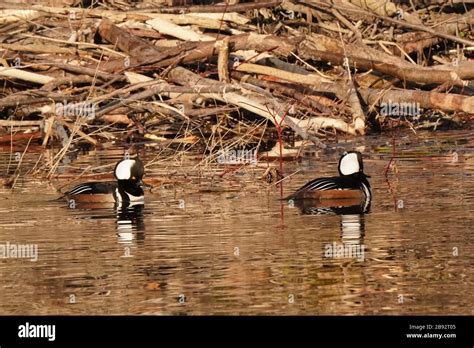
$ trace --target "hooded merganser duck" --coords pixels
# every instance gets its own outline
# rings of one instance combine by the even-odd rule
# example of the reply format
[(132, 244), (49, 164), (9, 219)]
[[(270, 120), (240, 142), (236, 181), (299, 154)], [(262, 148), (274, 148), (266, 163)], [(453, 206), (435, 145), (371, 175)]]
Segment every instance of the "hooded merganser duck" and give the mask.
[(340, 176), (336, 177), (320, 178), (311, 181), (307, 183), (291, 195), (285, 198), (287, 200), (310, 199), (327, 200), (349, 200), (360, 199), (365, 201), (365, 205), (370, 204), (371, 198), (371, 190), (370, 185), (367, 179), (369, 177), (363, 171), (363, 164), (361, 152), (351, 151), (343, 154), (339, 161), (338, 169)]
[(81, 184), (76, 186), (64, 194), (65, 197), (76, 202), (115, 202), (119, 204), (144, 204), (144, 195), (142, 178), (144, 174), (144, 164), (137, 158), (135, 159), (125, 159), (118, 162), (114, 170), (114, 175), (117, 181), (115, 182), (90, 182)]

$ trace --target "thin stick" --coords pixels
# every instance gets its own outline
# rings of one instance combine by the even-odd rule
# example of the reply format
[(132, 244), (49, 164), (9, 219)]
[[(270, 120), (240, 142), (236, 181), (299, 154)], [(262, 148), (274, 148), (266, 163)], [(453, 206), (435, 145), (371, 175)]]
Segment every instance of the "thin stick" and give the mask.
[(20, 174), (19, 170), (22, 163), (23, 158), (28, 148), (30, 143), (33, 138), (34, 137), (30, 137), (24, 151), (23, 152), (21, 157), (17, 166), (17, 169), (15, 170), (15, 174), (18, 170), (18, 174), (16, 175), (11, 187), (11, 190), (13, 190)]

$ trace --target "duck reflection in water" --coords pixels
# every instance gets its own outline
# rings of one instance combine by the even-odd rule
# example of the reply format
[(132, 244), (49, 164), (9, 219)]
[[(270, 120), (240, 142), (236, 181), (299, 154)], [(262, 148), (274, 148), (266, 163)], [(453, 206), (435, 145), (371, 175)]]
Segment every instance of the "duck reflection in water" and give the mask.
[(293, 203), (300, 211), (304, 215), (341, 215), (341, 222), (340, 226), (341, 230), (341, 237), (344, 243), (360, 242), (363, 238), (365, 234), (365, 220), (364, 215), (370, 212), (370, 199), (368, 197), (362, 201), (342, 200), (331, 200), (325, 201), (309, 199), (298, 200)]
[(143, 216), (144, 218), (144, 204), (135, 204), (123, 205), (116, 205), (117, 227), (117, 234), (119, 243), (131, 243), (135, 237), (138, 241), (143, 241), (145, 238), (145, 226)]

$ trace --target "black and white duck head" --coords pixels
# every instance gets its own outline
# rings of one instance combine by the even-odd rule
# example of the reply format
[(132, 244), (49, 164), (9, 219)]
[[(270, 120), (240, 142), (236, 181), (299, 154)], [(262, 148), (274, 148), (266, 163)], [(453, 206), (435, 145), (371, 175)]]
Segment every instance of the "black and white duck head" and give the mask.
[(338, 171), (341, 176), (348, 176), (353, 175), (358, 173), (363, 174), (363, 162), (361, 153), (356, 151), (351, 151), (343, 154), (339, 161)]
[(117, 181), (127, 181), (139, 185), (142, 183), (142, 179), (144, 174), (144, 165), (140, 159), (136, 158), (137, 159), (125, 159), (117, 163), (114, 172)]

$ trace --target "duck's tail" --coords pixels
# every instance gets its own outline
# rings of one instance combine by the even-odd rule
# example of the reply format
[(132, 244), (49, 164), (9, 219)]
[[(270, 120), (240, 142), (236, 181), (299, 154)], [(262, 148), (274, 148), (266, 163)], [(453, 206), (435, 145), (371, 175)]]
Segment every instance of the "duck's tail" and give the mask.
[(67, 195), (68, 194), (63, 194), (59, 197), (54, 199), (48, 200), (48, 202), (55, 202), (65, 198)]

